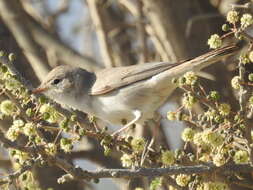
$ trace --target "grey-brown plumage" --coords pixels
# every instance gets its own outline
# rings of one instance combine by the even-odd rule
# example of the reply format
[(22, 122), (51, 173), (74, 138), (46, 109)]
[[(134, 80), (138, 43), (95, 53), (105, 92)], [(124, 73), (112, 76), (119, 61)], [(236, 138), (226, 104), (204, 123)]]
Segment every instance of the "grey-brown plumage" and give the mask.
[(141, 124), (145, 121), (152, 118), (154, 113), (166, 100), (176, 87), (171, 81), (172, 78), (180, 76), (189, 71), (197, 71), (234, 53), (238, 50), (238, 46), (230, 46), (215, 50), (191, 60), (176, 64), (167, 62), (151, 63), (147, 63), (138, 65), (105, 69), (92, 73), (80, 68), (68, 66), (58, 66), (50, 72), (40, 86), (34, 92), (42, 92), (59, 103), (98, 117), (112, 124), (121, 124), (122, 119), (126, 119), (128, 122), (136, 119), (136, 122)]

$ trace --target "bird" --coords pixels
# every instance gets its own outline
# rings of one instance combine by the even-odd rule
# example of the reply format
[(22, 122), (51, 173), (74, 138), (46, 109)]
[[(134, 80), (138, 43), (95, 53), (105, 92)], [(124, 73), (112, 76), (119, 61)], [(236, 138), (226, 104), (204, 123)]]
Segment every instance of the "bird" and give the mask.
[(236, 53), (240, 48), (236, 45), (229, 45), (209, 52), (195, 58), (177, 63), (161, 62), (154, 62), (142, 64), (102, 69), (94, 72), (90, 72), (82, 68), (76, 67), (69, 65), (61, 65), (56, 67), (47, 74), (45, 78), (37, 88), (33, 90), (33, 93), (42, 93), (63, 106), (78, 110), (101, 119), (109, 124), (122, 126), (123, 121), (127, 122), (117, 133), (119, 133), (133, 124), (138, 124), (142, 125), (150, 119), (152, 119), (156, 110), (164, 104), (169, 96), (177, 87), (172, 81), (173, 78), (177, 78), (190, 71), (197, 72), (206, 67), (231, 55)]

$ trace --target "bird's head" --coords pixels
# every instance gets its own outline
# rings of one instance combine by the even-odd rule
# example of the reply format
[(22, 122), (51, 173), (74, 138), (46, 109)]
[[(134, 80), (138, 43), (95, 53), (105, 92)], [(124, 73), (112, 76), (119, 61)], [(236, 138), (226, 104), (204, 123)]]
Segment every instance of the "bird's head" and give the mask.
[(50, 71), (40, 85), (34, 91), (33, 89), (33, 93), (44, 93), (47, 95), (57, 95), (71, 91), (75, 89), (76, 84), (79, 77), (79, 72), (80, 68), (73, 67), (65, 65), (61, 66), (59, 66)]

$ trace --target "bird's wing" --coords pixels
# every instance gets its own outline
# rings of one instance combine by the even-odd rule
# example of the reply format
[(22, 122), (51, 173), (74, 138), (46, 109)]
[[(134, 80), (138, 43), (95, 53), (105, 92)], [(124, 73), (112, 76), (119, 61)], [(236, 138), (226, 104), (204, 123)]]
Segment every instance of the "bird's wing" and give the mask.
[(162, 72), (157, 80), (164, 81), (172, 77), (177, 77), (189, 71), (198, 71), (203, 68), (213, 63), (221, 60), (226, 57), (236, 53), (241, 48), (239, 43), (238, 45), (232, 45), (217, 49), (204, 54), (200, 56), (190, 60), (177, 63), (160, 62), (156, 63), (149, 63), (138, 65), (123, 67), (119, 67), (107, 69), (102, 70), (95, 73), (96, 78), (91, 90), (91, 95), (102, 95), (114, 90), (136, 82), (147, 79)]
[(95, 73), (96, 77), (95, 82), (91, 90), (91, 95), (102, 95), (114, 90), (125, 86), (139, 81), (147, 79), (155, 75), (175, 66), (179, 64), (164, 62), (157, 62), (155, 63), (148, 63), (137, 65), (122, 67), (118, 67), (107, 69), (100, 70)]

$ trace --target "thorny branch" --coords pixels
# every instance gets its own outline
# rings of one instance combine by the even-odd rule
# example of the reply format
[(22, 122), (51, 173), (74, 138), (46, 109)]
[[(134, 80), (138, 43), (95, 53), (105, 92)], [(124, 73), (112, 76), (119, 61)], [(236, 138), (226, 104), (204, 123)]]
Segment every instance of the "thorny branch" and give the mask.
[[(253, 172), (253, 167), (248, 164), (237, 165), (233, 164), (224, 165), (223, 167), (218, 167), (212, 164), (201, 165), (191, 166), (173, 166), (166, 168), (148, 168), (126, 169), (102, 169), (97, 171), (93, 171), (83, 170), (78, 167), (76, 167), (57, 156), (53, 157), (49, 155), (47, 158), (49, 162), (53, 163), (65, 171), (73, 176), (78, 179), (84, 179), (107, 178), (125, 178), (148, 177), (154, 177), (167, 175), (186, 174), (200, 174), (214, 172), (230, 173), (239, 172)], [(24, 147), (19, 145), (15, 142), (12, 142), (4, 137), (4, 135), (1, 131), (0, 136), (0, 140), (6, 148), (13, 148), (25, 152), (34, 154), (37, 152), (38, 148)]]

